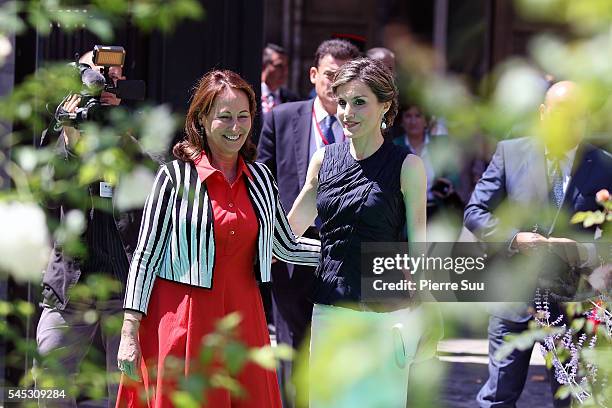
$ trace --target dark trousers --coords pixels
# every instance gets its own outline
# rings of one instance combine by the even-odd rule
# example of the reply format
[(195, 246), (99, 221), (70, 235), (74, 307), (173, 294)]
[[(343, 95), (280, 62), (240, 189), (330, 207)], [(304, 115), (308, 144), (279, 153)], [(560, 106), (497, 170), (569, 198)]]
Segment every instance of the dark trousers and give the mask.
[[(112, 324), (109, 320), (121, 319), (123, 314), (123, 300), (116, 300), (98, 301), (94, 306), (69, 303), (63, 311), (53, 307), (44, 307), (37, 328), (37, 339), (38, 351), (43, 358), (54, 358), (56, 364), (48, 364), (45, 360), (34, 363), (42, 370), (41, 376), (62, 376), (69, 383), (73, 382), (78, 374), (80, 365), (92, 344), (99, 335), (105, 354), (105, 369), (107, 377), (107, 387), (108, 397), (106, 403), (109, 407), (114, 407), (118, 389), (118, 375), (117, 358), (120, 339), (119, 325), (116, 332), (110, 332), (103, 327)], [(71, 395), (64, 400), (48, 401), (40, 400), (39, 407), (77, 407), (76, 395)], [(36, 378), (37, 386), (41, 383), (41, 378)]]
[[(489, 350), (489, 378), (478, 393), (477, 402), (481, 408), (514, 408), (522, 392), (526, 382), (531, 355), (533, 346), (526, 350), (513, 350), (511, 354), (499, 361), (495, 359), (495, 353), (507, 342), (503, 339), (510, 334), (519, 334), (528, 329), (528, 322), (515, 322), (491, 315), (489, 322), (488, 330)], [(551, 385), (553, 397), (560, 386), (554, 377), (553, 373), (549, 371), (548, 375)], [(561, 400), (554, 399), (554, 407), (569, 407), (571, 403), (571, 398)]]
[[(275, 262), (272, 266), (272, 295), (273, 315), (278, 343), (282, 343), (297, 349), (307, 342), (312, 315), (313, 304), (309, 299), (314, 278), (315, 268), (296, 265), (290, 265), (280, 262)], [(292, 361), (282, 361), (278, 369), (278, 376), (284, 408), (293, 408), (296, 404), (296, 397), (303, 401), (308, 395), (308, 390), (303, 383), (297, 386), (293, 378), (294, 374), (294, 369)]]

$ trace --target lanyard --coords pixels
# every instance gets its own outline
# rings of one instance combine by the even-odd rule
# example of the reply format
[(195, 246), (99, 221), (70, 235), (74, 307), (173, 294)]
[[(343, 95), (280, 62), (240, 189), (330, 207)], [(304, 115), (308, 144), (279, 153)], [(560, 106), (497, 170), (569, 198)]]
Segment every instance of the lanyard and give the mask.
[(319, 135), (325, 146), (329, 144), (329, 142), (323, 133), (318, 122), (316, 118), (314, 106), (314, 104), (313, 103), (312, 114), (313, 120), (315, 124), (317, 132)]

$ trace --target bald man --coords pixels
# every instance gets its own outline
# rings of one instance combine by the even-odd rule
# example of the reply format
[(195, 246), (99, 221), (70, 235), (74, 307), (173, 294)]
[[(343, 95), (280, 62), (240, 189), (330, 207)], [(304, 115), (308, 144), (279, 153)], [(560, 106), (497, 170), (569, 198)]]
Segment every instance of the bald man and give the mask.
[(391, 72), (395, 73), (395, 54), (390, 50), (386, 48), (382, 47), (375, 47), (366, 51), (366, 56), (369, 58), (381, 61)]
[[(501, 141), (487, 169), (476, 186), (464, 214), (464, 225), (482, 241), (508, 242), (511, 255), (528, 256), (536, 247), (575, 238), (580, 234), (595, 238), (595, 229), (584, 229), (569, 222), (571, 216), (579, 211), (592, 211), (598, 209), (594, 194), (599, 190), (612, 188), (612, 155), (585, 142), (587, 110), (579, 88), (574, 82), (564, 81), (554, 85), (547, 91), (544, 102), (540, 107), (540, 127), (535, 136)], [(525, 332), (532, 317), (527, 303), (497, 305), (490, 318), (488, 331), (489, 343), (489, 377), (476, 398), (480, 407), (515, 407), (525, 385), (532, 348), (525, 350), (515, 350), (506, 358), (497, 361), (494, 354), (506, 343), (505, 336)], [(561, 262), (549, 265), (555, 274), (587, 273), (595, 262), (585, 258), (578, 267)], [(570, 400), (553, 400), (556, 407), (569, 406)], [(557, 305), (551, 304), (552, 321), (560, 312)], [(553, 394), (559, 386), (554, 377), (550, 375)], [(513, 209), (511, 215), (498, 210), (505, 207)]]

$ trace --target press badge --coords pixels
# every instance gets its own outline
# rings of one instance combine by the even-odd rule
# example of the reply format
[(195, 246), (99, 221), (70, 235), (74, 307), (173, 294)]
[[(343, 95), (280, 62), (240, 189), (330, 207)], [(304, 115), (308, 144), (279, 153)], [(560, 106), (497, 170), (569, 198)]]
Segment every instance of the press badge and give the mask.
[(112, 198), (113, 196), (113, 187), (108, 183), (104, 182), (100, 182), (100, 197), (105, 198)]

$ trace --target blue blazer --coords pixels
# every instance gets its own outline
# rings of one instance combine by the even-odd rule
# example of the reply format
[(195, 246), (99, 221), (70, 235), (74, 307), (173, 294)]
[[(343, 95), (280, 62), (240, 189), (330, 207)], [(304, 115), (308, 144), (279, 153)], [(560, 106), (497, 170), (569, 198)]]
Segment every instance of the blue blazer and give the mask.
[[(556, 214), (545, 210), (550, 208), (544, 148), (532, 138), (525, 137), (499, 142), (497, 149), (488, 167), (476, 186), (464, 214), (464, 225), (482, 241), (510, 242), (517, 233), (523, 231), (532, 231), (535, 227), (543, 235), (550, 235), (562, 237), (579, 236), (593, 238), (594, 228), (585, 230), (579, 225), (571, 225), (570, 217), (578, 211), (591, 211), (599, 209), (594, 196), (601, 189), (612, 190), (612, 155), (608, 152), (585, 143), (580, 145), (576, 153), (570, 181), (560, 210)], [(526, 304), (511, 308), (502, 308), (493, 314), (512, 321), (527, 321), (530, 315), (526, 312)], [(512, 206), (515, 216), (511, 225), (502, 225), (496, 211), (503, 202)]]
[(292, 208), (293, 204), (305, 182), (309, 161), (309, 149), (312, 121), (312, 112), (314, 99), (309, 100), (285, 103), (277, 106), (264, 116), (264, 121), (258, 145), (258, 161), (267, 165), (277, 180), (280, 200), (284, 208), (288, 211)]

